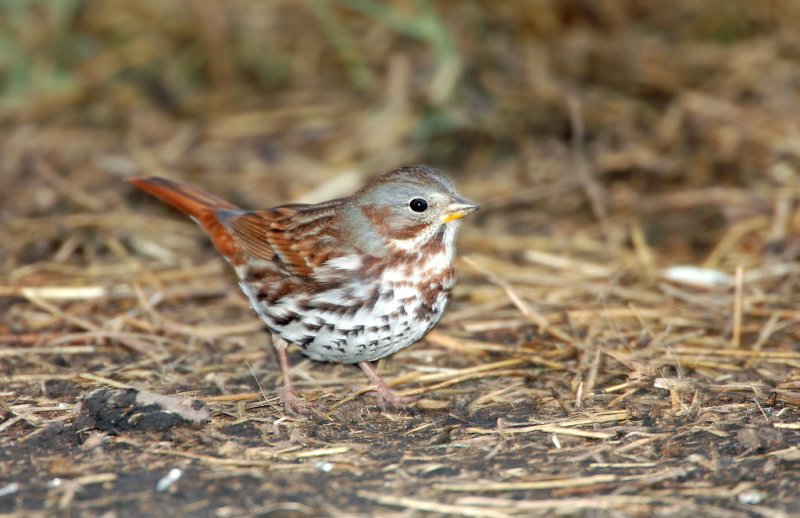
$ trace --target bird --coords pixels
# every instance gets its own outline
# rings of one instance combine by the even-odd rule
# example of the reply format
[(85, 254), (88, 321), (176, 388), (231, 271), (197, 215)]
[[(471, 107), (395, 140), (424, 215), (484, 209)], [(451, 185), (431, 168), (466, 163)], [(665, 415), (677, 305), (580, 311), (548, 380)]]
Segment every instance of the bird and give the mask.
[(442, 317), (454, 286), (455, 241), (462, 219), (480, 208), (477, 203), (459, 195), (452, 180), (433, 168), (422, 164), (395, 168), (369, 181), (352, 195), (316, 204), (288, 204), (261, 210), (246, 210), (205, 191), (164, 177), (148, 176), (127, 179), (130, 184), (188, 215), (207, 233), (216, 249), (235, 270), (242, 291), (268, 330), (277, 353), (283, 380), (283, 403), (287, 412), (297, 414), (307, 411), (310, 405), (300, 396), (290, 378), (287, 346), (294, 343), (306, 357), (319, 361), (359, 365), (371, 384), (380, 407), (406, 408), (414, 400), (394, 394), (372, 364), (421, 340)]

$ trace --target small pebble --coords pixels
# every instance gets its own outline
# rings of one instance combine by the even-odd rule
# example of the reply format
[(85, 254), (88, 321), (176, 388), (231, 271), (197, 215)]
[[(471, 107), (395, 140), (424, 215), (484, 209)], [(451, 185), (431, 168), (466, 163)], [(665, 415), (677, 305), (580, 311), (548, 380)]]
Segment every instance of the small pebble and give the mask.
[(324, 473), (332, 472), (333, 466), (330, 462), (320, 461), (315, 464), (315, 468), (320, 471)]
[(691, 266), (674, 266), (664, 270), (664, 277), (668, 280), (675, 282), (697, 286), (705, 287), (724, 286), (729, 286), (733, 284), (733, 278), (729, 275), (723, 272), (714, 269)]
[(13, 482), (6, 485), (7, 486), (0, 487), (0, 497), (2, 497), (16, 493), (19, 489), (19, 483)]
[(158, 492), (163, 492), (167, 490), (181, 478), (183, 474), (183, 470), (178, 468), (172, 468), (167, 475), (159, 480), (157, 484), (156, 488)]
[(754, 505), (759, 504), (765, 499), (765, 494), (761, 492), (754, 490), (750, 490), (748, 491), (744, 491), (738, 494), (737, 499), (742, 504), (747, 504)]

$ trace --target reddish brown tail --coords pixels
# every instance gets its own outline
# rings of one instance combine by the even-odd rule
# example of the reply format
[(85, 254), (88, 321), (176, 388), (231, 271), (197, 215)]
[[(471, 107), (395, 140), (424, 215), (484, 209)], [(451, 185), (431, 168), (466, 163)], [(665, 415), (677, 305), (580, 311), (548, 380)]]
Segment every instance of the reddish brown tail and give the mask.
[(236, 210), (238, 207), (220, 198), (193, 187), (182, 184), (175, 181), (159, 177), (140, 177), (126, 180), (131, 184), (179, 210), (196, 221), (210, 237), (216, 249), (235, 264), (239, 262), (239, 248), (229, 233), (220, 222), (215, 214), (217, 210)]

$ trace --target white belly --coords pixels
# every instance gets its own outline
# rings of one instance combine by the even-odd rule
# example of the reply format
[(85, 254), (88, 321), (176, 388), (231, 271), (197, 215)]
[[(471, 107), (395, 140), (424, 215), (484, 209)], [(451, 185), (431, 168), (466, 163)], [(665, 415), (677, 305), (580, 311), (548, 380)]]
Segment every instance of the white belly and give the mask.
[[(258, 300), (247, 286), (242, 286), (255, 310), (273, 333), (290, 343), (298, 345), (307, 356), (315, 360), (348, 363), (377, 360), (409, 346), (421, 339), (440, 319), (448, 302), (454, 278), (449, 273), (436, 276), (437, 280), (422, 284), (394, 279), (367, 285), (357, 283), (344, 285), (335, 290), (308, 296), (289, 295), (272, 306)], [(421, 293), (424, 288), (432, 289), (435, 295), (423, 300)]]

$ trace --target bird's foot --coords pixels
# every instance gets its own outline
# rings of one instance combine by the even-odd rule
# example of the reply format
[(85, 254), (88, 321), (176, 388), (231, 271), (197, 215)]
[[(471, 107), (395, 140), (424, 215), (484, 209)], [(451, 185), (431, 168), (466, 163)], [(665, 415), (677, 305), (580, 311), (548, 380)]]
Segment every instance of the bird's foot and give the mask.
[(304, 415), (310, 413), (315, 406), (313, 402), (307, 400), (300, 396), (293, 386), (289, 385), (284, 387), (282, 391), (282, 399), (286, 413), (292, 415)]
[(376, 392), (378, 403), (382, 410), (386, 410), (387, 406), (397, 409), (407, 408), (416, 401), (417, 398), (400, 396), (390, 389), (383, 378), (378, 374), (373, 366), (370, 362), (365, 361), (357, 363), (374, 387)]
[(410, 407), (416, 402), (416, 398), (408, 396), (400, 396), (393, 391), (385, 385), (376, 385), (375, 390), (378, 404), (382, 410), (386, 410), (389, 407), (397, 409), (402, 409)]

